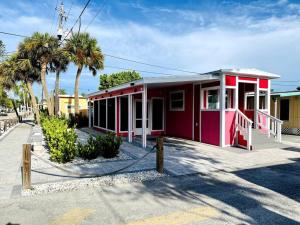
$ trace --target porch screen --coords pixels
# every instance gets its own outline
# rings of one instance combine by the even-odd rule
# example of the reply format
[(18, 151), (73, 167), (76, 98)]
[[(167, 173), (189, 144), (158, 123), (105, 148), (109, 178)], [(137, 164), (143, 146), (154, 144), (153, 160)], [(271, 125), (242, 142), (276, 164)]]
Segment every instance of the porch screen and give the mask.
[(106, 128), (106, 114), (107, 116), (106, 111), (106, 100), (100, 100), (100, 104), (99, 102), (100, 106), (100, 127), (105, 128)]
[(219, 99), (218, 90), (208, 90), (208, 95), (207, 100), (208, 98), (207, 102), (208, 100), (208, 109), (218, 109), (219, 107)]
[(98, 105), (99, 101), (94, 101), (94, 126), (98, 126), (99, 125), (98, 122), (98, 112), (99, 114)]
[(107, 129), (111, 130), (115, 130), (115, 98), (111, 98), (107, 100)]
[(121, 131), (128, 131), (128, 97), (121, 97), (120, 100), (120, 127)]
[(152, 102), (152, 130), (163, 130), (163, 100), (161, 99), (153, 99)]

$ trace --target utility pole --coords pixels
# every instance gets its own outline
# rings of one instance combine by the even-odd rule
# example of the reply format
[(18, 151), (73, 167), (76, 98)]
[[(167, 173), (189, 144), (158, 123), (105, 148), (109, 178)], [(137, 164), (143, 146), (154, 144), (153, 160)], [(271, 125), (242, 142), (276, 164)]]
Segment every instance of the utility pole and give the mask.
[(56, 9), (58, 13), (58, 23), (57, 36), (59, 40), (61, 40), (64, 33), (63, 25), (64, 21), (65, 23), (67, 19), (66, 12), (64, 10), (64, 5), (62, 1), (58, 9), (56, 7)]

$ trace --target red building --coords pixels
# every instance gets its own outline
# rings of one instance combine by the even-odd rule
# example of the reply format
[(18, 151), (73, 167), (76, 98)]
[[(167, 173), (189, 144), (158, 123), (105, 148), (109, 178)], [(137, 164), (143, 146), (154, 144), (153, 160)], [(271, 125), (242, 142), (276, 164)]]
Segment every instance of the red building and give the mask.
[(136, 135), (142, 137), (143, 148), (147, 146), (147, 136), (162, 135), (187, 139), (223, 147), (236, 145), (251, 149), (252, 141), (252, 127), (257, 128), (267, 135), (272, 135), (281, 142), (281, 121), (270, 116), (270, 92), (271, 80), (280, 76), (255, 69), (223, 69), (217, 71), (196, 75), (152, 77), (148, 77), (105, 90), (92, 93), (88, 95), (88, 100), (92, 103), (89, 112), (89, 126), (102, 131), (114, 131), (117, 135), (127, 137), (130, 143)]

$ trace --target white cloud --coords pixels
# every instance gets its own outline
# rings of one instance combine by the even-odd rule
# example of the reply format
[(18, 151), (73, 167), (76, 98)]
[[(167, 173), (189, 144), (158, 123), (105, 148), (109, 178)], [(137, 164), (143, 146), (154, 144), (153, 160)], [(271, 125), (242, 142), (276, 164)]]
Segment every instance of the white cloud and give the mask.
[[(282, 75), (282, 80), (296, 80), (298, 75), (300, 52), (299, 42), (300, 38), (300, 17), (296, 14), (288, 14), (280, 16), (271, 16), (260, 19), (249, 16), (249, 10), (255, 9), (260, 12), (261, 5), (252, 5), (245, 9), (244, 14), (236, 12), (232, 15), (216, 14), (214, 19), (207, 28), (203, 26), (206, 22), (202, 14), (188, 10), (168, 10), (164, 13), (176, 13), (197, 23), (190, 29), (184, 30), (185, 21), (177, 22), (173, 25), (182, 28), (182, 32), (171, 33), (167, 27), (163, 28), (163, 24), (156, 26), (145, 23), (123, 21), (111, 16), (104, 20), (105, 16), (100, 15), (88, 29), (91, 34), (97, 38), (104, 52), (126, 58), (134, 59), (150, 63), (185, 69), (192, 71), (205, 72), (221, 68), (240, 67), (255, 67)], [(52, 17), (46, 16), (23, 15), (19, 14), (5, 21), (0, 27), (17, 33), (28, 34), (34, 31), (49, 31), (52, 21)], [(121, 67), (163, 72), (159, 69), (126, 62), (106, 57), (105, 64)], [(86, 71), (82, 77), (81, 84), (82, 89), (93, 91), (98, 87), (98, 77), (93, 77)], [(62, 75), (61, 86), (72, 92), (76, 67), (72, 65), (67, 74)], [(90, 8), (85, 13), (82, 28), (84, 29), (86, 25), (95, 14), (97, 9)], [(80, 11), (81, 7), (74, 4), (68, 25), (70, 26)], [(11, 37), (5, 40), (9, 45), (9, 51), (14, 50), (19, 39)], [(295, 9), (300, 5), (292, 5), (285, 1), (275, 3), (280, 5)], [(48, 80), (49, 86), (54, 87), (54, 77), (49, 75)], [(140, 10), (146, 11), (148, 9), (138, 4)], [(115, 69), (106, 68), (103, 72), (111, 72)], [(164, 72), (177, 74), (177, 71), (164, 71)], [(162, 7), (156, 10), (163, 11)], [(107, 9), (106, 13), (111, 12)], [(14, 14), (17, 12), (9, 12)]]

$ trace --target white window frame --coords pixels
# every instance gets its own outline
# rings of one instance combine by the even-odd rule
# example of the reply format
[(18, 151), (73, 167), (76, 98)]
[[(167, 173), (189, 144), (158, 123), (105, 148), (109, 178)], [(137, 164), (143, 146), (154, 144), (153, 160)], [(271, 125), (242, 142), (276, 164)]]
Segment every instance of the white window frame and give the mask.
[[(179, 90), (177, 91), (171, 91), (169, 94), (169, 110), (172, 111), (185, 111), (185, 90)], [(183, 97), (182, 102), (183, 100), (183, 106), (180, 108), (173, 108), (172, 105), (172, 97), (171, 99), (172, 94), (176, 94), (177, 93), (182, 93)], [(175, 100), (178, 101), (182, 101), (180, 100)]]
[[(202, 100), (201, 101), (201, 110), (212, 111), (219, 111), (220, 109), (220, 86), (214, 86), (216, 87), (212, 87), (202, 88), (201, 93)], [(209, 105), (208, 102), (208, 93), (206, 96), (206, 108), (204, 108), (204, 93), (205, 91), (209, 91), (210, 90), (217, 90), (218, 95), (217, 108), (215, 109), (209, 109), (208, 106)]]

